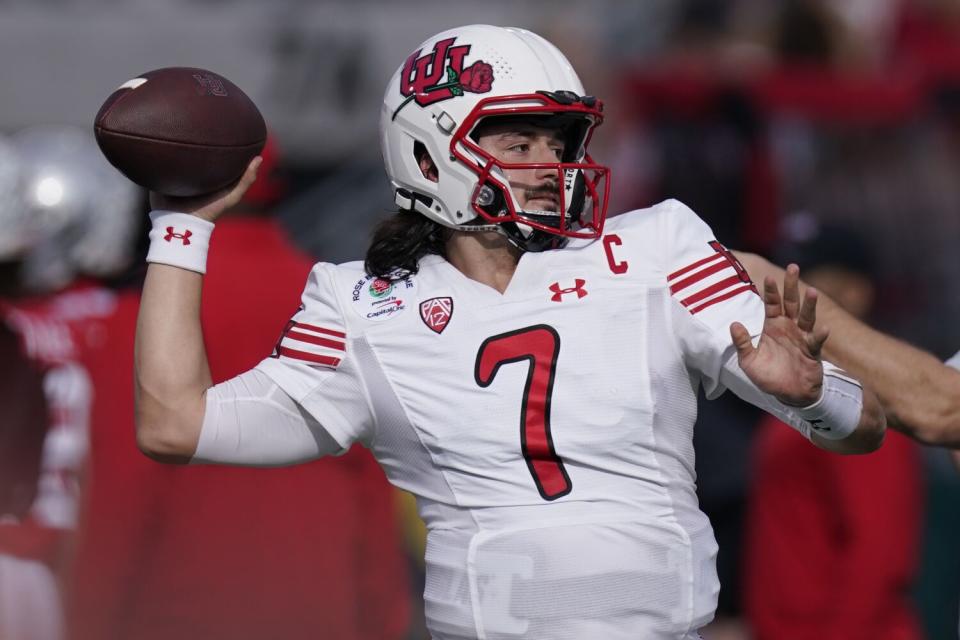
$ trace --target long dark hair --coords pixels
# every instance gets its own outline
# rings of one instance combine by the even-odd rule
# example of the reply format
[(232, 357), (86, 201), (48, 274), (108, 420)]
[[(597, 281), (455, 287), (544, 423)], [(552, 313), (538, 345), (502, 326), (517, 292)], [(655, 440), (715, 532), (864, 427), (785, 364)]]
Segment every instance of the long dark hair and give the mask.
[(418, 272), (420, 259), (425, 255), (434, 254), (445, 256), (447, 242), (453, 230), (447, 228), (417, 212), (408, 210), (401, 210), (381, 222), (374, 229), (365, 259), (365, 269), (368, 274), (387, 279), (399, 279)]

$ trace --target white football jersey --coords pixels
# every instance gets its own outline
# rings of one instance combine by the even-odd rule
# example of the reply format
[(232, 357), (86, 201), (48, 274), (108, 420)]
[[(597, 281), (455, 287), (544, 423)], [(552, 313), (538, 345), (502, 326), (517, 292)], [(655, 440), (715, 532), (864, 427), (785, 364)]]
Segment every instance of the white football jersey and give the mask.
[(761, 332), (765, 309), (746, 273), (694, 213), (677, 201), (669, 201), (608, 220), (602, 239), (576, 242), (561, 250), (524, 254), (504, 294), (470, 279), (437, 255), (424, 258), (416, 275), (395, 283), (365, 275), (362, 263), (316, 265), (309, 279), (301, 308), (288, 325), (274, 355), (258, 365), (346, 448), (358, 441), (371, 448), (393, 484), (416, 495), (428, 530), (425, 597), (427, 621), (435, 640), (457, 638), (643, 639), (683, 637), (712, 619), (719, 587), (715, 569), (716, 544), (709, 522), (696, 503), (693, 439), (698, 384), (714, 395), (721, 393), (720, 370), (735, 353), (729, 332), (731, 321), (742, 321), (753, 336)]

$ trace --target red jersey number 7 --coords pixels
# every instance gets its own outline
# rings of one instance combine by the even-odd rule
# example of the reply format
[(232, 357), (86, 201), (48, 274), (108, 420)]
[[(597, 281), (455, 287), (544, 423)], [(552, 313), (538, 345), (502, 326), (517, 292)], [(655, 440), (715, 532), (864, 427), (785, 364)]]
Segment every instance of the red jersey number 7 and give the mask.
[(550, 421), (551, 399), (561, 339), (555, 329), (547, 325), (535, 325), (487, 338), (479, 347), (475, 367), (475, 380), (480, 387), (486, 388), (492, 383), (502, 365), (526, 361), (528, 368), (520, 415), (520, 439), (521, 451), (541, 497), (545, 500), (552, 501), (571, 492), (572, 484), (561, 459), (554, 449)]

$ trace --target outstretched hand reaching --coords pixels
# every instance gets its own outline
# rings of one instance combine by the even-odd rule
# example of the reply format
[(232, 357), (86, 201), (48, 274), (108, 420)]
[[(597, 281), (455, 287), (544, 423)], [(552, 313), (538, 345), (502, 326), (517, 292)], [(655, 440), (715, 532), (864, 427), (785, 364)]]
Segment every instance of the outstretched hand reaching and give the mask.
[(775, 279), (767, 276), (763, 284), (763, 296), (766, 314), (762, 332), (758, 345), (754, 347), (748, 330), (739, 321), (731, 324), (730, 331), (738, 356), (739, 365), (753, 383), (763, 391), (772, 395), (786, 405), (801, 407), (817, 402), (821, 392), (823, 377), (821, 350), (829, 332), (826, 328), (816, 326), (817, 291), (809, 287), (801, 304), (799, 289), (799, 268), (794, 264), (787, 266), (782, 299)]

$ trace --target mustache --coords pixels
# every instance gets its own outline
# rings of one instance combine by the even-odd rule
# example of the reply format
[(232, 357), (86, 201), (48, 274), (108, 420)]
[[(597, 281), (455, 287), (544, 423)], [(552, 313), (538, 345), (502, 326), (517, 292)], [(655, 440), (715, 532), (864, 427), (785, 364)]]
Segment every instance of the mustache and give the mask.
[(559, 201), (560, 197), (560, 193), (559, 186), (555, 184), (537, 185), (514, 184), (513, 186), (523, 189), (523, 193), (526, 200), (545, 198), (551, 198)]

